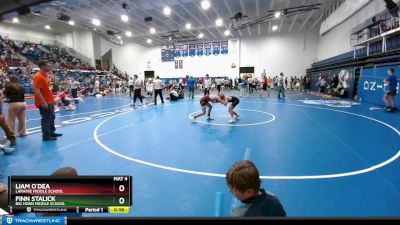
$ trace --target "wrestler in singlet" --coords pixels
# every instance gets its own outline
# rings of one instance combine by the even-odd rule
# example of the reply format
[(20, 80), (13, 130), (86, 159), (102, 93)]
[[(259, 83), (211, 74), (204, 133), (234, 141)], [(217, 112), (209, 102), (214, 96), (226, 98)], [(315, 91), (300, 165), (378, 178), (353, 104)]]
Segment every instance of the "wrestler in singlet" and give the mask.
[(211, 100), (208, 95), (205, 96), (200, 99), (200, 105), (203, 106), (207, 105)]
[(233, 110), (240, 102), (240, 101), (237, 97), (233, 96), (230, 96), (230, 98), (228, 98), (228, 102), (232, 103), (231, 106)]

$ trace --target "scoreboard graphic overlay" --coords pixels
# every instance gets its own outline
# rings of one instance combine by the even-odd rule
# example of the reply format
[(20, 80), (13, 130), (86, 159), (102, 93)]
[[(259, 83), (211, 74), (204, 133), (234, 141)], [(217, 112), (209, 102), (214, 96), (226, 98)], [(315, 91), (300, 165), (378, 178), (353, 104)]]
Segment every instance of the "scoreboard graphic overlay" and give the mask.
[(69, 212), (80, 213), (128, 213), (132, 202), (132, 176), (83, 176), (65, 177), (43, 176), (9, 176), (9, 205), (11, 213), (25, 212), (40, 213), (65, 213)]

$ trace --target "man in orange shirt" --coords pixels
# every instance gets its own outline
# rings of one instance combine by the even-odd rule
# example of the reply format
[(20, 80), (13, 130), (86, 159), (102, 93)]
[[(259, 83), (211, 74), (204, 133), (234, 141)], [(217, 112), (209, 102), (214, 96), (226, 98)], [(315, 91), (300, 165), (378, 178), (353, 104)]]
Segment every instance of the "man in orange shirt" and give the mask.
[(54, 122), (55, 118), (54, 109), (54, 101), (50, 86), (50, 81), (47, 74), (51, 71), (51, 67), (46, 61), (42, 61), (38, 64), (40, 69), (34, 77), (33, 79), (34, 87), (34, 94), (35, 106), (39, 108), (40, 113), (42, 117), (41, 122), (41, 126), (43, 138), (43, 141), (50, 141), (57, 140), (57, 138), (63, 135), (55, 133), (55, 127)]

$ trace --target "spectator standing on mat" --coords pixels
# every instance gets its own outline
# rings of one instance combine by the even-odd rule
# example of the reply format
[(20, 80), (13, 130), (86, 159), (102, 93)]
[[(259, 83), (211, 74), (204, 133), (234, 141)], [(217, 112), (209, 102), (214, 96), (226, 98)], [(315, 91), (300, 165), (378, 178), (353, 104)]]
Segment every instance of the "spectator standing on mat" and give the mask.
[(280, 73), (280, 78), (278, 78), (278, 85), (277, 83), (278, 91), (278, 98), (279, 100), (282, 92), (282, 97), (285, 98), (285, 94), (284, 81), (283, 76), (285, 75), (282, 73)]
[[(390, 69), (388, 69), (387, 74), (388, 72), (388, 76), (385, 80), (385, 84), (387, 85), (387, 90), (385, 94), (383, 99), (385, 103), (387, 112), (393, 112), (397, 111), (397, 109), (395, 105), (395, 97), (397, 94), (397, 87), (398, 83), (397, 78), (394, 73), (396, 71), (392, 68)], [(391, 104), (389, 104), (389, 103), (389, 98), (391, 102)]]
[(189, 98), (192, 98), (193, 100), (194, 96), (194, 91), (196, 83), (195, 79), (194, 79), (192, 75), (188, 80), (187, 82), (188, 84)]
[(142, 96), (141, 94), (142, 84), (141, 80), (139, 80), (138, 75), (135, 74), (134, 77), (134, 96), (133, 105), (135, 108), (136, 99), (139, 98), (140, 102), (140, 107), (143, 103)]
[[(4, 117), (2, 113), (2, 101), (0, 98), (0, 126), (4, 131), (8, 140), (11, 142), (10, 145), (11, 146), (15, 146), (16, 144), (16, 138), (13, 132), (10, 128), (7, 121)], [(8, 154), (12, 153), (15, 149), (11, 147), (9, 147), (0, 143), (0, 151), (2, 151), (6, 154)]]
[[(80, 88), (80, 83), (77, 81), (72, 77), (69, 83), (70, 88), (71, 92), (73, 98), (78, 98), (78, 88)], [(77, 100), (75, 100), (75, 104), (79, 104), (79, 101)]]
[(157, 105), (157, 97), (159, 94), (162, 102), (163, 105), (164, 103), (164, 101), (162, 93), (163, 86), (163, 82), (159, 77), (158, 75), (154, 81), (154, 88), (155, 92), (154, 99), (154, 105)]
[(25, 94), (24, 88), (21, 84), (16, 76), (12, 75), (9, 79), (10, 81), (5, 90), (5, 96), (9, 99), (8, 112), (8, 123), (12, 131), (15, 135), (15, 121), (18, 117), (18, 132), (20, 137), (26, 136), (26, 132), (25, 119), (27, 104), (26, 106), (24, 94)]
[(206, 74), (206, 79), (204, 81), (204, 96), (205, 96), (210, 94), (210, 90), (212, 85), (212, 81), (208, 74)]

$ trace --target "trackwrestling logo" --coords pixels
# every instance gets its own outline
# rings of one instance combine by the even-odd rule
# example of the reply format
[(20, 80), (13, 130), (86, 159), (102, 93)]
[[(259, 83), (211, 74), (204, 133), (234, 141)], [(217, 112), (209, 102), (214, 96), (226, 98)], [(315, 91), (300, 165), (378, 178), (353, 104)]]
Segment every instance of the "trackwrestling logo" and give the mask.
[(62, 217), (2, 217), (2, 225), (20, 224), (27, 225), (47, 224), (60, 225), (64, 225), (65, 223), (65, 219)]

